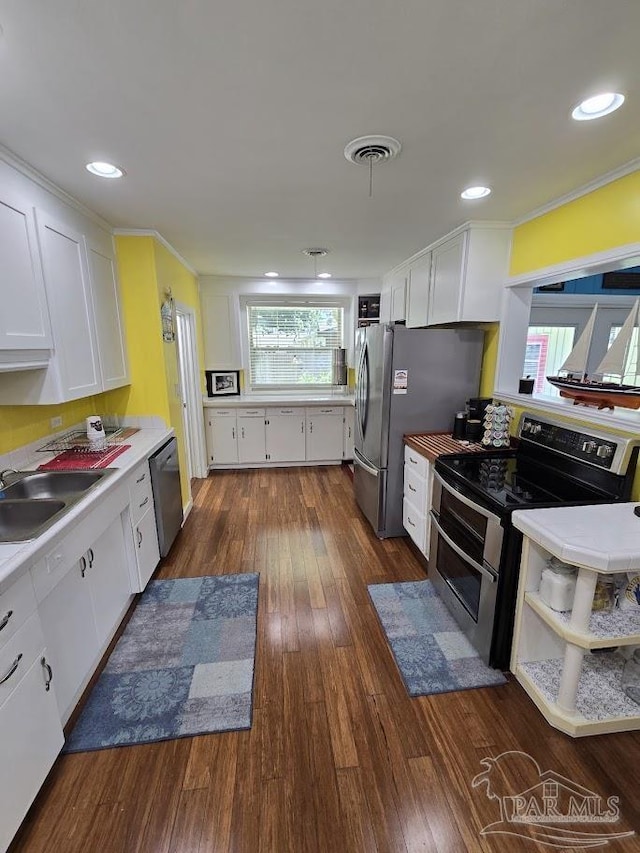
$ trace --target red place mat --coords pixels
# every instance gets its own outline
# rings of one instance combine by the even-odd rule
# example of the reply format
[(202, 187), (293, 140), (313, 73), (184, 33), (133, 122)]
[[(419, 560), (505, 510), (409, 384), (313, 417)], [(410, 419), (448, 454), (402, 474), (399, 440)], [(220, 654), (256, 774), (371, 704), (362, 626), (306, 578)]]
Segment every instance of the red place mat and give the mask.
[(96, 469), (108, 467), (118, 456), (130, 448), (132, 446), (124, 444), (109, 449), (105, 451), (95, 451), (85, 452), (74, 450), (65, 451), (57, 455), (54, 459), (39, 466), (40, 470)]

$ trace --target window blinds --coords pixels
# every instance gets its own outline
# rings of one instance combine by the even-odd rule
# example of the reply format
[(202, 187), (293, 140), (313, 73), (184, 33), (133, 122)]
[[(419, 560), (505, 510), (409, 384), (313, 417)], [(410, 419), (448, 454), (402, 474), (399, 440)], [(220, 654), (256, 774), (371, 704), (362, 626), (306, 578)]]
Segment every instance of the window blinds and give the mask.
[(343, 346), (343, 307), (335, 305), (293, 305), (247, 305), (248, 319), (251, 387), (257, 389), (302, 387), (331, 385), (332, 375), (332, 349)]

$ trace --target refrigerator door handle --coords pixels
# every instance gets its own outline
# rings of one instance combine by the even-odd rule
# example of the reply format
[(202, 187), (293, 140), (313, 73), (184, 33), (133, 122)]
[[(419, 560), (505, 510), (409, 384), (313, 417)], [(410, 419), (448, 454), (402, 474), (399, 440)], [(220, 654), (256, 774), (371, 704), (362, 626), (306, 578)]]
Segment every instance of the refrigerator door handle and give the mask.
[(377, 478), (380, 473), (378, 469), (372, 466), (364, 460), (357, 450), (354, 450), (354, 463), (358, 465), (364, 469), (368, 473)]
[(364, 441), (368, 417), (369, 401), (369, 365), (368, 346), (365, 341), (362, 351), (359, 374), (359, 404), (358, 409), (360, 433)]

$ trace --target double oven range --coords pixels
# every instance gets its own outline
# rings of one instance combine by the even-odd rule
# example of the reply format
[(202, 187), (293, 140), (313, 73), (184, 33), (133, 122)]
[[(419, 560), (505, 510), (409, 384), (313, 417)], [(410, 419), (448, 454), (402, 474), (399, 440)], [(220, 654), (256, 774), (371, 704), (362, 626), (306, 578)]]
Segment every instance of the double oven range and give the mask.
[(524, 413), (519, 422), (517, 448), (442, 456), (436, 459), (432, 497), (429, 577), (458, 623), (485, 662), (501, 670), (509, 668), (522, 538), (510, 521), (512, 511), (531, 508), (608, 503), (629, 499), (638, 453), (637, 441), (601, 432), (571, 429), (565, 424)]

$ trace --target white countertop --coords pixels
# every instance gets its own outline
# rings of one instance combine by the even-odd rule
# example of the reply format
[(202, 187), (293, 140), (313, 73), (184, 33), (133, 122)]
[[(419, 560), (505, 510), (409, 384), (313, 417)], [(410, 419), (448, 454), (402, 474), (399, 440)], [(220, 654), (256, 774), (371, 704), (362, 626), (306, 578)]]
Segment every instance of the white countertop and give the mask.
[[(131, 447), (116, 458), (109, 468), (115, 472), (105, 478), (46, 531), (36, 538), (25, 542), (9, 543), (0, 543), (0, 594), (36, 560), (46, 553), (55, 539), (69, 531), (73, 524), (88, 513), (104, 495), (124, 479), (136, 466), (164, 444), (174, 433), (173, 429), (153, 429), (143, 428), (123, 441)], [(28, 470), (51, 458), (54, 454), (47, 454), (35, 459), (34, 464), (23, 469)]]
[(640, 569), (640, 517), (635, 515), (633, 510), (637, 503), (617, 503), (611, 504), (524, 510), (513, 511), (512, 520), (515, 527), (528, 537), (565, 562), (607, 573), (634, 571)]
[(269, 407), (285, 405), (290, 406), (311, 407), (324, 405), (343, 406), (353, 406), (356, 398), (351, 394), (313, 394), (307, 395), (282, 393), (282, 395), (250, 395), (228, 396), (222, 395), (211, 398), (203, 397), (203, 407), (208, 408), (232, 408)]

